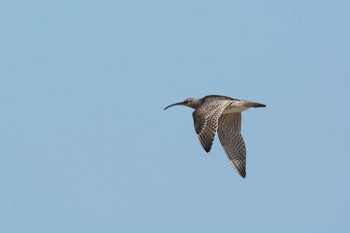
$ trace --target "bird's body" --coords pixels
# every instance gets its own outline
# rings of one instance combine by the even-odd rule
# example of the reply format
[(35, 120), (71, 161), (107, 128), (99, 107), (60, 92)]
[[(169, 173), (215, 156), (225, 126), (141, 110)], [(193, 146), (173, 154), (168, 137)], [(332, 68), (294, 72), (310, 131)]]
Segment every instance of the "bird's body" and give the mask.
[(245, 179), (246, 173), (246, 148), (241, 132), (241, 112), (253, 107), (265, 107), (266, 105), (249, 101), (236, 99), (224, 96), (216, 95), (209, 95), (199, 99), (189, 98), (182, 102), (173, 104), (165, 108), (166, 109), (170, 107), (179, 105), (191, 107), (196, 110), (193, 113), (194, 124), (195, 130), (203, 147), (206, 152), (210, 151), (216, 132), (218, 132), (219, 139), (230, 161), (239, 174)]

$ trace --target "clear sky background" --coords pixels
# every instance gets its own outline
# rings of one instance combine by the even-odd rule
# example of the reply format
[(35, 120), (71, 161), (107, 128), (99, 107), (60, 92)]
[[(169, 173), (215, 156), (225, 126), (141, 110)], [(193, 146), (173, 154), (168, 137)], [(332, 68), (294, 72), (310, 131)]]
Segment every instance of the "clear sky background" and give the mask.
[[(108, 232), (298, 232), (319, 233), (350, 232), (350, 26), (349, 1), (84, 1), (35, 1), (1, 1), (0, 7), (0, 232), (9, 233)], [(266, 109), (251, 109), (243, 113), (243, 133), (247, 147), (247, 179), (242, 179), (228, 161), (217, 138), (209, 155), (201, 148), (194, 130), (191, 109), (180, 107), (163, 111), (163, 107), (190, 97), (202, 97), (209, 94), (218, 94), (268, 104)]]

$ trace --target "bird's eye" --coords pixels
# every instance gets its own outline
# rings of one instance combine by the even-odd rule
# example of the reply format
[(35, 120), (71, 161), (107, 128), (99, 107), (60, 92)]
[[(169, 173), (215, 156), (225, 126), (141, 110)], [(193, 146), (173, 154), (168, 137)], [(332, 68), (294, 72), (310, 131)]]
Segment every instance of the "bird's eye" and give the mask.
[(189, 101), (187, 98), (184, 102), (184, 103), (188, 103)]

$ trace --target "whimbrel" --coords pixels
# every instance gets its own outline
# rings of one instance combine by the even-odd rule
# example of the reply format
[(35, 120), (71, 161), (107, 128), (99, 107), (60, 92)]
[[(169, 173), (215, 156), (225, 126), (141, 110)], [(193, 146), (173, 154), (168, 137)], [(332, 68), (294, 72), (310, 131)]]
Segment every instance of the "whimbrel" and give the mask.
[(216, 95), (208, 95), (201, 99), (189, 98), (184, 101), (167, 106), (164, 110), (174, 106), (187, 106), (196, 110), (193, 112), (194, 126), (200, 142), (206, 152), (210, 152), (216, 132), (217, 130), (218, 132), (219, 139), (224, 149), (229, 160), (238, 173), (244, 178), (246, 177), (246, 147), (241, 132), (241, 120), (242, 116), (241, 112), (246, 110), (252, 107), (256, 108), (261, 107), (265, 107), (266, 105), (259, 103), (243, 100), (236, 99), (224, 96)]

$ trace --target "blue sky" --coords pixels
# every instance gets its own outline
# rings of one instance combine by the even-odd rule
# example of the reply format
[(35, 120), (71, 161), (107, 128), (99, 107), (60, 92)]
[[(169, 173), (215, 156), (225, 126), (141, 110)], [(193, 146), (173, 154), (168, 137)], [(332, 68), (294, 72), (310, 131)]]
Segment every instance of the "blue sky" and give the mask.
[[(313, 232), (317, 233), (350, 232), (350, 188), (349, 184), (350, 118), (350, 58), (349, 1), (271, 1), (3, 1), (0, 5), (0, 108), (0, 232), (153, 232)], [(243, 133), (247, 147), (247, 179), (242, 179), (231, 166), (217, 139), (209, 155), (201, 148), (195, 133), (190, 109), (178, 107), (163, 112), (163, 107), (190, 97), (202, 97), (209, 94), (219, 94), (268, 104), (266, 109), (252, 109), (243, 113)]]

